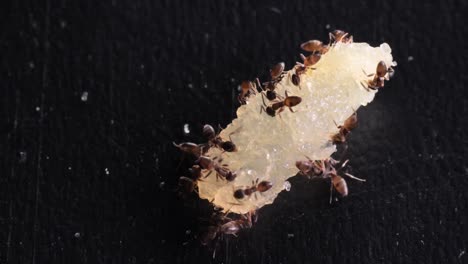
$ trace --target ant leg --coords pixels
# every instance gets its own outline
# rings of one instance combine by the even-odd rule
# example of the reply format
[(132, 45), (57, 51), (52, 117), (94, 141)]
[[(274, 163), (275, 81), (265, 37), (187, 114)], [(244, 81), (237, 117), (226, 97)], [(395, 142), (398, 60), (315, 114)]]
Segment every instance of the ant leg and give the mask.
[(334, 119), (333, 121), (337, 128), (341, 128), (340, 127), (336, 122)]
[(307, 60), (306, 56), (301, 53), (300, 52), (300, 56), (303, 61), (303, 63), (304, 65)]
[(333, 189), (333, 182), (330, 177), (330, 187), (331, 185), (330, 190), (330, 195), (329, 202), (331, 205), (332, 201)]
[(376, 74), (373, 73), (369, 74), (366, 73), (364, 69), (362, 69), (363, 72), (365, 76), (370, 77)]
[(206, 178), (214, 171), (210, 170), (210, 172), (206, 175), (203, 177)]
[(237, 98), (239, 103), (242, 105), (243, 104), (245, 104), (245, 100), (241, 100), (241, 95), (239, 94)]
[(262, 110), (266, 112), (266, 108), (265, 110), (264, 106), (261, 106), (260, 111), (260, 115), (262, 112)]
[(342, 40), (346, 38), (346, 36), (350, 33), (345, 33), (340, 39), (339, 41), (344, 41)]
[(278, 110), (276, 114), (281, 118), (282, 118), (280, 114), (282, 114), (280, 113), (284, 111), (284, 106), (282, 107)]
[(256, 89), (255, 94), (258, 92), (258, 88), (257, 85), (261, 88), (259, 89), (263, 89), (263, 88), (259, 80), (259, 78), (256, 78), (256, 82), (257, 84), (255, 86)]
[(265, 102), (264, 98), (264, 94), (262, 93), (261, 92), (262, 99), (262, 103), (263, 101), (264, 106), (261, 106), (260, 115), (262, 112), (262, 110), (266, 112), (267, 112), (265, 108), (267, 105)]
[(366, 90), (368, 91), (371, 89), (367, 86), (362, 82), (360, 82), (361, 86)]
[(349, 161), (349, 159), (345, 161), (344, 161), (340, 168), (340, 169), (345, 167), (346, 165)]
[(332, 47), (334, 43), (332, 43), (332, 41), (334, 38), (333, 34), (331, 33), (329, 33), (329, 43), (330, 47)]
[(288, 107), (291, 112), (294, 113), (298, 111), (295, 111), (291, 108), (293, 107)]
[(352, 175), (348, 173), (346, 173), (344, 174), (351, 178), (359, 181), (366, 182), (366, 180), (364, 179), (359, 178)]

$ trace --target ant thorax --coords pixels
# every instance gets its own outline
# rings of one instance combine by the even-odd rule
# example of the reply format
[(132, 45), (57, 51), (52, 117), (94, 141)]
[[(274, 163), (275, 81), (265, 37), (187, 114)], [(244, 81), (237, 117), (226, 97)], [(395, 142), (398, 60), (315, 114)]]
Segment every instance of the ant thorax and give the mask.
[[(213, 145), (203, 155), (213, 160), (213, 165), (201, 158), (211, 170), (204, 169), (200, 180), (197, 184), (200, 197), (211, 201), (217, 206), (234, 213), (244, 214), (273, 202), (279, 193), (285, 189), (289, 189), (288, 178), (298, 173), (296, 162), (304, 159), (305, 155), (312, 160), (325, 160), (337, 150), (330, 137), (337, 133), (340, 126), (361, 106), (365, 106), (373, 100), (378, 90), (365, 87), (374, 80), (377, 65), (383, 61), (388, 68), (394, 66), (390, 46), (385, 43), (377, 47), (372, 47), (366, 43), (355, 43), (349, 38), (344, 41), (337, 41), (329, 45), (328, 40), (323, 41), (323, 47), (316, 43), (308, 44), (307, 49), (314, 50), (320, 48), (324, 51), (317, 62), (312, 66), (304, 65), (299, 57), (297, 66), (292, 62), (286, 62), (284, 70), (277, 80), (263, 80), (267, 82), (274, 81), (274, 91), (279, 97), (273, 100), (266, 99), (267, 88), (259, 87), (250, 90), (246, 88), (243, 95), (239, 97), (242, 104), (237, 111), (237, 118), (218, 134), (221, 139), (235, 144), (235, 151), (229, 152)], [(266, 180), (271, 184), (271, 188), (235, 199), (234, 192), (242, 188), (250, 188), (257, 179), (259, 183)], [(222, 177), (227, 172), (235, 173), (235, 178), (229, 181)], [(335, 184), (344, 192), (340, 182), (334, 177)], [(282, 70), (277, 64), (273, 77)], [(274, 111), (274, 116), (265, 112), (268, 107)], [(286, 98), (294, 96), (302, 99), (290, 100), (285, 102)], [(205, 129), (205, 134), (213, 134), (212, 130)], [(293, 82), (291, 78), (294, 74), (298, 74)], [(259, 86), (257, 81), (248, 84)]]

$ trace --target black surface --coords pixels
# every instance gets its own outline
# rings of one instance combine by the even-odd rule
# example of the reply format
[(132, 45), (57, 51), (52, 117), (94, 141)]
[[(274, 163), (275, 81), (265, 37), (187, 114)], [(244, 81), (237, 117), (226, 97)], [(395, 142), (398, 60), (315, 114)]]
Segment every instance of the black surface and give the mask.
[[(466, 1), (346, 1), (199, 1), (130, 1), (2, 1), (0, 40), (1, 171), (0, 176), (0, 263), (468, 263), (467, 223), (468, 177), (466, 128), (467, 96)], [(184, 202), (172, 192), (181, 170), (176, 169), (180, 159), (179, 152), (171, 145), (172, 141), (201, 141), (201, 126), (206, 123), (227, 125), (235, 115), (237, 86), (241, 80), (265, 76), (270, 65), (283, 59), (290, 68), (298, 58), (299, 43), (312, 38), (327, 39), (327, 25), (352, 32), (356, 40), (377, 44), (389, 42), (398, 65), (395, 76), (368, 107), (359, 110), (360, 125), (351, 136), (349, 152), (353, 173), (369, 180), (364, 184), (349, 180), (350, 196), (328, 205), (328, 183), (294, 179), (292, 191), (280, 195), (275, 204), (261, 210), (258, 223), (237, 238), (227, 237), (207, 247), (201, 246), (194, 238), (200, 210), (208, 214), (206, 203), (194, 201)], [(191, 132), (184, 135), (183, 126), (189, 124)], [(87, 101), (80, 100), (84, 92), (88, 93)]]

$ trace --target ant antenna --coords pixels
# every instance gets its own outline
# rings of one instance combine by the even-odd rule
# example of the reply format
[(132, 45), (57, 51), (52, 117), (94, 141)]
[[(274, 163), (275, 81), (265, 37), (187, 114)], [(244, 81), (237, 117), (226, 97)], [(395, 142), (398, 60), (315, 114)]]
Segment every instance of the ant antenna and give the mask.
[(346, 173), (344, 174), (351, 178), (359, 181), (366, 182), (366, 180), (364, 179), (359, 178), (352, 175), (348, 173)]

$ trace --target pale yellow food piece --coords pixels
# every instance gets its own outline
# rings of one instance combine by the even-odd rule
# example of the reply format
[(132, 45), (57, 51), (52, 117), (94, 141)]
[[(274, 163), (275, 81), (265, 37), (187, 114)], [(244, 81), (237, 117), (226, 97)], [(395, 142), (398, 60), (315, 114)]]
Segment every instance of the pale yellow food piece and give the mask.
[[(236, 179), (232, 182), (216, 179), (215, 172), (198, 183), (200, 197), (212, 201), (215, 205), (235, 213), (245, 213), (271, 203), (284, 188), (289, 189), (288, 178), (297, 174), (296, 161), (305, 159), (305, 155), (313, 159), (323, 159), (328, 157), (337, 149), (330, 142), (330, 135), (338, 131), (334, 121), (340, 124), (357, 109), (373, 100), (376, 91), (363, 89), (361, 82), (372, 79), (363, 73), (375, 73), (378, 62), (383, 60), (388, 67), (394, 65), (389, 45), (385, 43), (377, 47), (372, 47), (365, 43), (338, 43), (325, 54), (312, 70), (301, 76), (300, 88), (290, 83), (292, 71), (287, 71), (284, 77), (275, 90), (279, 94), (284, 96), (286, 89), (289, 95), (301, 96), (302, 102), (293, 109), (297, 112), (292, 113), (286, 108), (279, 116), (271, 117), (264, 112), (260, 114), (260, 109), (263, 104), (260, 94), (250, 97), (247, 104), (240, 107), (237, 111), (237, 118), (220, 133), (223, 140), (229, 140), (229, 134), (233, 133), (231, 138), (238, 148), (237, 152), (229, 153), (213, 148), (206, 154), (211, 157), (222, 156), (222, 163), (228, 164), (230, 170), (237, 173)], [(257, 178), (261, 181), (266, 180), (274, 184), (269, 191), (238, 200), (233, 197), (233, 193), (236, 189), (250, 186)]]

